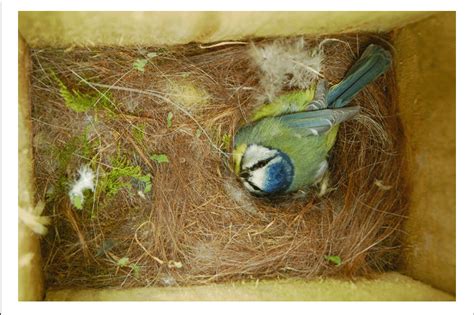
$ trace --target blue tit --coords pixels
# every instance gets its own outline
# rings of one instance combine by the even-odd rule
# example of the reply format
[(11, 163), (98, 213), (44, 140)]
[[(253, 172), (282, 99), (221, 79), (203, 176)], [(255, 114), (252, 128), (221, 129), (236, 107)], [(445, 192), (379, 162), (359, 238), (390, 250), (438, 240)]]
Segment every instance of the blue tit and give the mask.
[(360, 110), (359, 106), (346, 107), (362, 89), (381, 75), (389, 68), (392, 59), (390, 52), (379, 46), (373, 44), (367, 47), (355, 64), (351, 67), (342, 81), (328, 89), (325, 80), (319, 80), (318, 84), (306, 90), (290, 92), (279, 97), (272, 102), (258, 108), (249, 123), (239, 128), (234, 137), (233, 152), (234, 171), (248, 190), (255, 195), (264, 196), (272, 196), (292, 192), (310, 185), (319, 183), (328, 169), (327, 157), (336, 140), (339, 124), (355, 116)]

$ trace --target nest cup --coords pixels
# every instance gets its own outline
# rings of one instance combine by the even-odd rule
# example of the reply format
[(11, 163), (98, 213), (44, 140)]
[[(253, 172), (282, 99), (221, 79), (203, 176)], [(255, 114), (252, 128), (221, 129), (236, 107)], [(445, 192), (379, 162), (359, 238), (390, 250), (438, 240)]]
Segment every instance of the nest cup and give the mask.
[[(52, 218), (49, 230), (42, 240), (42, 254), (47, 288), (127, 287), (188, 285), (233, 280), (296, 277), (305, 279), (328, 275), (346, 278), (365, 277), (397, 268), (399, 262), (401, 229), (407, 206), (406, 184), (402, 175), (404, 138), (396, 102), (394, 73), (390, 70), (365, 89), (352, 101), (361, 107), (361, 113), (356, 119), (342, 124), (329, 160), (330, 176), (324, 187), (314, 187), (274, 199), (263, 199), (250, 196), (235, 178), (229, 156), (235, 131), (248, 120), (255, 108), (287, 91), (308, 88), (324, 77), (331, 85), (338, 83), (366, 46), (374, 42), (390, 48), (390, 35), (352, 34), (343, 36), (258, 39), (244, 43), (223, 43), (206, 46), (195, 44), (167, 47), (39, 49), (31, 52), (33, 66), (31, 72), (33, 137), (37, 199), (45, 201), (45, 214)], [(83, 201), (75, 204), (70, 192), (81, 179), (77, 172), (85, 167), (91, 170), (93, 181), (83, 192)]]

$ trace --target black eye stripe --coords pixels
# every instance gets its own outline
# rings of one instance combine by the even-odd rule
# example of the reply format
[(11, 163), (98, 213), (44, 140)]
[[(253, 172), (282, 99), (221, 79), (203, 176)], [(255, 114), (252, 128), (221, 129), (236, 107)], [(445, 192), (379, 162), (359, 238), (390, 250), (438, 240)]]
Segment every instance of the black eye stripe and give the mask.
[(243, 169), (246, 171), (253, 171), (260, 168), (264, 167), (266, 165), (276, 157), (276, 155), (273, 156), (268, 158), (264, 160), (259, 161), (251, 166), (247, 168)]
[(246, 179), (245, 180), (254, 190), (262, 192), (264, 191), (261, 189), (252, 182), (250, 180)]

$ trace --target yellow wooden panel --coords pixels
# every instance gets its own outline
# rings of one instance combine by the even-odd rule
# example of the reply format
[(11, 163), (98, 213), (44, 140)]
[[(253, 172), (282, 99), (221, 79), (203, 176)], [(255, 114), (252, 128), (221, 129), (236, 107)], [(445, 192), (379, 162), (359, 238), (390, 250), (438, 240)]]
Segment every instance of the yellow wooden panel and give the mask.
[(410, 174), (411, 198), (409, 218), (405, 227), (406, 231), (404, 271), (409, 275), (455, 295), (455, 154), (455, 12), (437, 15), (399, 30), (396, 34), (394, 45), (396, 49), (396, 71), (399, 90), (399, 101), (402, 120), (408, 141), (406, 160)]
[(397, 273), (387, 273), (373, 280), (362, 280), (354, 282), (345, 280), (329, 279), (312, 281), (290, 280), (269, 281), (222, 284), (212, 284), (204, 286), (165, 288), (145, 288), (131, 289), (73, 290), (47, 291), (46, 300), (58, 300), (63, 301), (74, 300), (78, 301), (105, 300), (123, 301), (198, 300), (228, 300), (251, 301), (259, 300), (270, 301), (282, 300), (287, 301), (297, 300), (304, 301), (395, 301), (399, 300), (452, 301), (454, 297), (420, 282)]
[(237, 40), (253, 37), (307, 34), (325, 34), (356, 31), (369, 31), (376, 32), (389, 30), (430, 15), (430, 12), (337, 12), (19, 12), (19, 30), (31, 47), (46, 46), (66, 47), (73, 45), (141, 45), (182, 44), (193, 41), (200, 42), (210, 42), (226, 40)]
[[(34, 191), (33, 164), (32, 145), (32, 137), (30, 115), (31, 110), (29, 94), (29, 79), (30, 57), (27, 46), (24, 40), (20, 36), (19, 41), (19, 98), (18, 133), (19, 141), (18, 145), (19, 165), (18, 175), (19, 209), (33, 215), (35, 210)], [(19, 300), (42, 300), (44, 293), (39, 241), (34, 232), (27, 226), (23, 220), (19, 220), (19, 273), (18, 277), (19, 285), (18, 289)]]

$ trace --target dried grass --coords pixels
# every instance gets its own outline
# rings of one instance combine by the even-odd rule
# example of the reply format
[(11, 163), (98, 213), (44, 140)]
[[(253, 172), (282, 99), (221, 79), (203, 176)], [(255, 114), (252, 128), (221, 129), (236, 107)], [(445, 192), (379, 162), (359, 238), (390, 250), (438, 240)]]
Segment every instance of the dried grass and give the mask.
[[(251, 197), (242, 188), (230, 171), (228, 135), (232, 135), (262, 98), (263, 91), (278, 93), (286, 89), (294, 77), (270, 87), (249, 51), (249, 45), (219, 45), (209, 48), (190, 44), (178, 47), (119, 47), (32, 50), (32, 114), (38, 199), (46, 200), (46, 214), (52, 217), (52, 225), (42, 244), (46, 281), (49, 288), (160, 286), (200, 284), (227, 280), (288, 277), (313, 278), (320, 275), (347, 277), (367, 276), (396, 268), (400, 249), (401, 226), (407, 203), (404, 180), (401, 176), (403, 136), (395, 100), (394, 78), (392, 70), (379, 79), (353, 101), (363, 108), (357, 119), (343, 124), (330, 159), (330, 179), (328, 192), (321, 198), (313, 188), (284, 197), (270, 200)], [(74, 182), (79, 167), (83, 164), (94, 164), (98, 180), (111, 168), (113, 156), (123, 155), (145, 172), (152, 174), (152, 192), (140, 195), (140, 184), (132, 182), (132, 189), (123, 189), (112, 198), (96, 192), (88, 196), (92, 202), (82, 210), (75, 209), (69, 201), (66, 186), (57, 185), (60, 181)], [(319, 72), (333, 84), (338, 82), (366, 45), (373, 42), (385, 42), (383, 37), (367, 35), (339, 35), (330, 39), (306, 38), (303, 47), (320, 47), (323, 53)], [(68, 86), (84, 92), (98, 91), (112, 94), (113, 109), (77, 113), (65, 107), (51, 70)], [(77, 146), (69, 148), (74, 138), (81, 135), (92, 148), (87, 157)], [(148, 52), (157, 52), (141, 72), (131, 68), (136, 58), (145, 58)], [(156, 164), (149, 156), (162, 152), (169, 157), (169, 163)], [(282, 50), (286, 44), (294, 51), (301, 39), (277, 40)], [(339, 256), (342, 262), (338, 267), (326, 259), (327, 255)], [(255, 40), (255, 47), (271, 44), (273, 39)], [(65, 163), (61, 158), (68, 148), (73, 152)], [(313, 83), (317, 76), (303, 73)], [(169, 127), (168, 117), (170, 112), (174, 114)]]

